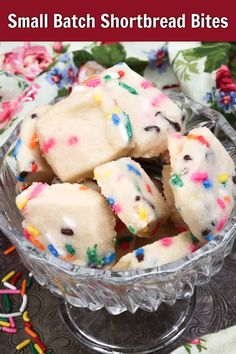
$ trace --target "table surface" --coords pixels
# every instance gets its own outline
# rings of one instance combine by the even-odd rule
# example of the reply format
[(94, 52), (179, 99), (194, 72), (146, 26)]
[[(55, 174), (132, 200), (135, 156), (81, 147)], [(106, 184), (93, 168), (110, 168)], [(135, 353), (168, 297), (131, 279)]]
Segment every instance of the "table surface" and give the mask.
[[(226, 258), (222, 270), (212, 278), (208, 285), (198, 288), (198, 294), (196, 302), (196, 308), (191, 322), (187, 329), (175, 343), (168, 347), (155, 353), (162, 354), (169, 354), (173, 349), (186, 342), (197, 337), (202, 336), (236, 324), (236, 274), (235, 270), (236, 264), (236, 251)], [(54, 354), (87, 354), (93, 353), (80, 344), (67, 329), (60, 318), (58, 305), (61, 299), (50, 293), (47, 289), (42, 287), (34, 281), (30, 291), (28, 309), (33, 326), (36, 330), (50, 352)], [(3, 256), (2, 251), (10, 245), (9, 241), (0, 232), (0, 278), (11, 270), (21, 271), (28, 274), (16, 252), (8, 256)], [(24, 332), (24, 327), (22, 319), (17, 319), (17, 326), (18, 330), (17, 334), (11, 335), (0, 332), (0, 354), (13, 354), (17, 353), (15, 348), (17, 343), (27, 338)], [(21, 350), (21, 354), (29, 353), (29, 349)]]

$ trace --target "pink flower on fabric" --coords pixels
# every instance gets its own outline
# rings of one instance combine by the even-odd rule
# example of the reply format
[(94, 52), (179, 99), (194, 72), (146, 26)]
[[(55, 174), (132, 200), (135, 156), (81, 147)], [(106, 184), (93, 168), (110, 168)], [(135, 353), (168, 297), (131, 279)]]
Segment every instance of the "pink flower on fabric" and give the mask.
[(235, 84), (230, 70), (226, 65), (221, 65), (221, 67), (217, 70), (216, 75), (216, 86), (220, 91), (229, 92), (233, 91), (236, 92), (236, 82)]
[(30, 43), (25, 43), (24, 46), (14, 48), (12, 52), (8, 52), (4, 54), (2, 66), (2, 70), (4, 70), (16, 75), (21, 75), (28, 81), (32, 81), (54, 61), (53, 57), (49, 53), (47, 49), (43, 46), (31, 46)]
[(34, 84), (29, 87), (21, 94), (16, 98), (10, 101), (6, 101), (1, 103), (0, 110), (0, 129), (4, 129), (9, 124), (13, 117), (21, 111), (24, 103), (29, 102), (34, 100), (40, 87), (39, 85), (35, 84)]

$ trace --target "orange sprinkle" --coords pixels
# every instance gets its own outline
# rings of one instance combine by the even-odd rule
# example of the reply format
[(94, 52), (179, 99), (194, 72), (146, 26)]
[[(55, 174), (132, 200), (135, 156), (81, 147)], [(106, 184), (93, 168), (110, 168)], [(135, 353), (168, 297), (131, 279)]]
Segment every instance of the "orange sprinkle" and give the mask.
[(39, 336), (36, 334), (37, 333), (33, 331), (33, 330), (26, 326), (25, 328), (25, 332), (33, 338), (37, 338)]
[(81, 191), (84, 191), (90, 189), (85, 185), (81, 185), (80, 188)]
[(37, 133), (34, 133), (32, 137), (31, 138), (30, 142), (28, 146), (30, 149), (34, 149), (38, 143), (38, 138)]
[(16, 246), (12, 246), (10, 247), (3, 252), (4, 255), (8, 255), (14, 251), (16, 250)]
[(27, 280), (25, 278), (22, 282), (21, 293), (21, 295), (25, 295), (26, 293)]
[(69, 254), (67, 254), (64, 258), (63, 256), (63, 260), (70, 262), (74, 261), (76, 258), (76, 256), (73, 256)]
[(32, 236), (31, 234), (29, 240), (32, 244), (33, 244), (38, 248), (42, 250), (45, 250), (45, 248), (43, 244), (39, 241), (33, 237)]
[(230, 196), (225, 196), (224, 199), (226, 202), (230, 202), (231, 200)]

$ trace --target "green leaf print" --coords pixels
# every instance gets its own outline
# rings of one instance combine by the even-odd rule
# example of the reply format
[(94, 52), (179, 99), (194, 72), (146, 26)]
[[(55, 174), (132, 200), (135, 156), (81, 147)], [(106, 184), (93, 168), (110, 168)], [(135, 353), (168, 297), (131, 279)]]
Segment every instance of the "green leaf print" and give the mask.
[(92, 49), (92, 53), (96, 62), (105, 67), (109, 67), (121, 62), (125, 61), (126, 57), (126, 52), (123, 46), (119, 43), (111, 43), (113, 44), (102, 45), (93, 47)]
[(222, 64), (228, 65), (230, 49), (231, 49), (231, 45), (228, 43), (220, 43), (219, 41), (219, 43), (204, 45), (198, 47), (185, 50), (181, 51), (183, 56), (186, 61), (190, 62), (197, 59), (202, 59), (200, 58), (206, 57), (204, 72), (206, 72), (210, 73), (213, 71), (218, 69), (221, 65)]

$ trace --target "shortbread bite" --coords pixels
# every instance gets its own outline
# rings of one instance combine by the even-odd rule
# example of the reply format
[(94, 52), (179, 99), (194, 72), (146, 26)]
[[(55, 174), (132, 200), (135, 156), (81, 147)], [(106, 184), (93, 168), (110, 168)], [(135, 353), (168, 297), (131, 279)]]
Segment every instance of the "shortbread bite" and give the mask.
[(169, 148), (171, 168), (171, 176), (170, 183), (174, 196), (176, 207), (182, 218), (188, 226), (192, 233), (200, 240), (210, 241), (214, 239), (215, 235), (219, 233), (227, 222), (229, 218), (234, 205), (234, 185), (236, 181), (235, 170), (235, 165), (232, 159), (221, 143), (207, 127), (192, 129), (186, 137), (179, 134), (173, 134), (169, 139)]
[(40, 183), (33, 183), (33, 185), (17, 196), (16, 201), (17, 206), (24, 218), (23, 224), (24, 236), (37, 247), (42, 250), (49, 252), (54, 256), (81, 266), (99, 267), (111, 265), (115, 260), (115, 239), (116, 235), (115, 226), (115, 218), (104, 197), (94, 190), (84, 185), (64, 183), (51, 185)]
[(133, 234), (136, 234), (141, 237), (150, 237), (158, 226), (158, 223), (166, 219), (168, 215), (168, 211), (164, 199), (152, 181), (138, 163), (127, 157), (97, 167), (94, 171), (94, 175), (97, 182), (101, 188), (101, 192), (106, 198), (108, 203), (116, 215), (117, 215)]
[(100, 164), (113, 160), (125, 155), (134, 146), (132, 130), (128, 114), (120, 108), (115, 101), (107, 96), (102, 88), (84, 88), (83, 92), (72, 95), (55, 104), (38, 122), (36, 129), (38, 135), (41, 150), (48, 163), (62, 182), (75, 182), (85, 178), (89, 178), (93, 176), (93, 169)]
[(20, 133), (14, 151), (14, 156), (17, 162), (17, 180), (20, 182), (25, 183), (41, 181), (42, 182), (51, 182), (54, 176), (54, 174), (52, 170), (46, 161), (43, 157), (40, 150), (38, 142), (38, 138), (35, 129), (36, 123), (41, 116), (49, 110), (52, 107), (48, 105), (43, 105), (38, 107), (31, 111), (23, 121), (21, 127)]
[[(184, 115), (179, 108), (170, 98), (141, 76), (131, 69), (123, 62), (104, 71), (98, 76), (93, 76), (84, 81), (83, 85), (91, 88), (100, 86), (104, 88), (106, 97), (112, 97), (117, 103), (119, 107), (129, 115), (133, 130), (135, 145), (128, 155), (134, 157), (153, 157), (158, 156), (167, 150), (167, 141), (168, 135), (174, 132), (181, 132), (184, 124)], [(81, 86), (76, 86), (73, 94), (82, 92)]]
[(191, 233), (187, 231), (179, 234), (179, 235), (171, 237), (166, 237), (153, 243), (149, 245), (146, 245), (120, 258), (120, 260), (111, 268), (115, 271), (121, 271), (152, 268), (166, 264), (171, 262), (176, 261), (189, 255), (193, 252), (198, 248), (198, 242), (193, 238)]

